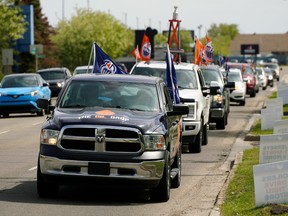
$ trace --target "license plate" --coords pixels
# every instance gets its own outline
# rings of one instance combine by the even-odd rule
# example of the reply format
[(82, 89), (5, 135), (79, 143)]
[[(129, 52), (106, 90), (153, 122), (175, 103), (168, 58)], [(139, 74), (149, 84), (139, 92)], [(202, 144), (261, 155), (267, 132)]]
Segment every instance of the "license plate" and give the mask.
[(99, 175), (110, 175), (110, 164), (108, 163), (88, 163), (88, 174)]

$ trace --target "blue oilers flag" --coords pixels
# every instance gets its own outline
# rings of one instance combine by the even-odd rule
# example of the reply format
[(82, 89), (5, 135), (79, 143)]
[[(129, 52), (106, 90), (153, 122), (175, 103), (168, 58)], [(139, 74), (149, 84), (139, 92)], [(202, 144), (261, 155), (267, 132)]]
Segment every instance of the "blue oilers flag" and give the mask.
[(121, 69), (103, 50), (95, 43), (93, 44), (94, 54), (93, 69), (93, 73), (110, 74), (128, 74), (122, 70)]
[(173, 61), (173, 59), (170, 52), (169, 46), (167, 43), (166, 63), (166, 82), (170, 95), (171, 99), (172, 97), (173, 104), (179, 104), (180, 102), (179, 92), (178, 87), (176, 73)]

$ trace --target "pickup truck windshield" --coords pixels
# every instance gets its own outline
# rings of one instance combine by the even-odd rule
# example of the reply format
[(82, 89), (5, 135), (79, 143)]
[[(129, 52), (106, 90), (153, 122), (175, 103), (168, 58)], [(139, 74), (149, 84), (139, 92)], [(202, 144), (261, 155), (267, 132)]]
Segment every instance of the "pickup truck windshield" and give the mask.
[(96, 106), (101, 107), (105, 107), (127, 109), (139, 111), (159, 112), (159, 103), (156, 89), (155, 85), (151, 85), (138, 83), (113, 82), (99, 81), (94, 82), (88, 81), (72, 81), (66, 90), (60, 102), (60, 108), (75, 108), (94, 107)]
[[(176, 74), (178, 87), (181, 88), (196, 89), (198, 88), (196, 75), (194, 71), (190, 70), (176, 69)], [(155, 68), (139, 67), (135, 67), (132, 73), (132, 74), (139, 75), (143, 75), (160, 77), (161, 78), (166, 82), (166, 68)]]

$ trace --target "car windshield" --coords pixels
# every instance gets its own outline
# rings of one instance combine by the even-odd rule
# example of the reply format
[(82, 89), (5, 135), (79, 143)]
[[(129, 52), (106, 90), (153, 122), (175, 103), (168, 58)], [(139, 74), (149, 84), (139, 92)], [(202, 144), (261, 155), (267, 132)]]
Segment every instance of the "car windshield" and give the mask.
[(262, 69), (258, 68), (256, 68), (257, 73), (258, 75), (262, 75)]
[(205, 67), (201, 68), (202, 70), (203, 75), (205, 80), (206, 85), (210, 85), (211, 81), (216, 81), (220, 84), (223, 85), (223, 81), (224, 82), (220, 74), (220, 72), (209, 68), (203, 68)]
[[(198, 88), (196, 75), (194, 71), (192, 70), (177, 69), (176, 71), (177, 83), (179, 88), (193, 89), (197, 89)], [(155, 68), (139, 67), (135, 67), (132, 73), (136, 75), (156, 76), (162, 78), (166, 83), (166, 68)]]
[(87, 71), (87, 68), (82, 68), (84, 69), (75, 69), (74, 75), (75, 74), (79, 74), (92, 73), (92, 68), (89, 68)]
[(65, 73), (63, 71), (57, 70), (50, 70), (48, 71), (43, 71), (38, 73), (42, 76), (42, 78), (45, 80), (54, 80), (65, 79)]
[(97, 107), (95, 106), (104, 107), (117, 108), (134, 110), (139, 111), (146, 111), (155, 112), (159, 111), (159, 105), (158, 98), (155, 85), (128, 83), (123, 82), (87, 81), (72, 81), (67, 88), (61, 101), (59, 106), (62, 108), (76, 108)]
[(263, 66), (267, 68), (273, 69), (277, 69), (277, 65), (275, 64), (264, 64)]
[(14, 76), (4, 77), (4, 78), (1, 84), (2, 88), (6, 88), (23, 87), (34, 87), (39, 85), (38, 82), (37, 77), (32, 75), (30, 76)]
[(239, 73), (233, 72), (229, 72), (228, 75), (228, 81), (231, 82), (237, 82), (242, 81), (241, 74)]

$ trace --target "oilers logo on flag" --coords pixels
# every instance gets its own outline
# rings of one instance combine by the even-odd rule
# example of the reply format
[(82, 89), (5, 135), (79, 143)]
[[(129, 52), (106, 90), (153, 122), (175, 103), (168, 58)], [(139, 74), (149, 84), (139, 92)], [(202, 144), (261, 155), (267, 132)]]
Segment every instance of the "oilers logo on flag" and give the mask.
[(115, 65), (114, 66), (113, 62), (107, 59), (105, 59), (104, 62), (105, 63), (100, 66), (100, 70), (102, 74), (112, 74), (116, 73), (117, 69)]
[(150, 58), (151, 52), (151, 43), (149, 42), (145, 42), (142, 47), (141, 53), (142, 57), (146, 58)]
[(214, 50), (211, 42), (210, 42), (206, 44), (204, 48), (204, 52), (203, 55), (206, 62), (212, 62), (213, 60), (213, 56)]

